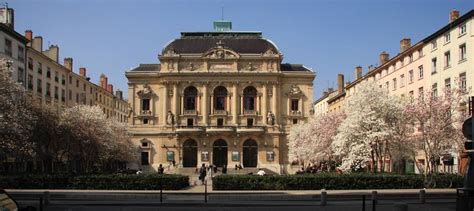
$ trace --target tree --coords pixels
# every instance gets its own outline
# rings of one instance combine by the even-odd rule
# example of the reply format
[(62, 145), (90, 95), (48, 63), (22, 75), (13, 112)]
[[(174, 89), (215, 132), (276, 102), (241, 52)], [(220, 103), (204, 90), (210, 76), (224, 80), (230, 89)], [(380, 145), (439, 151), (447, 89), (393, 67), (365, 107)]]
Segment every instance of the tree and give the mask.
[[(389, 95), (387, 90), (381, 88), (374, 82), (366, 82), (357, 87), (358, 91), (346, 99), (345, 109), (347, 117), (342, 123), (338, 129), (338, 133), (332, 145), (335, 155), (341, 158), (341, 164), (340, 169), (344, 171), (353, 171), (367, 167), (368, 162), (372, 164), (372, 171), (385, 171), (385, 162), (391, 159), (391, 148), (397, 141), (404, 140), (404, 136), (394, 139), (392, 137), (397, 134), (396, 122), (403, 122), (403, 101), (398, 97)], [(398, 135), (403, 136), (402, 130), (400, 130)]]
[(425, 95), (413, 101), (406, 107), (406, 111), (411, 118), (412, 124), (416, 126), (417, 130), (414, 134), (414, 138), (418, 141), (418, 147), (424, 152), (427, 163), (422, 170), (427, 174), (438, 172), (438, 163), (443, 155), (456, 153), (460, 151), (464, 139), (461, 134), (460, 126), (466, 117), (462, 107), (465, 106), (465, 102), (467, 91), (456, 88), (445, 91), (442, 96), (437, 96), (432, 91), (425, 93)]
[(337, 128), (344, 118), (344, 113), (330, 113), (325, 115), (312, 118), (306, 123), (298, 125), (292, 127), (288, 138), (289, 142), (289, 149), (291, 157), (301, 159), (301, 160), (313, 163), (318, 163), (324, 161), (333, 161), (333, 152), (331, 148), (331, 145), (336, 134)]
[(32, 146), (28, 139), (29, 139), (32, 128), (31, 124), (34, 120), (31, 114), (27, 100), (24, 88), (11, 79), (11, 68), (10, 70), (11, 62), (1, 58), (0, 63), (0, 161), (4, 161), (8, 158), (16, 158), (16, 160), (22, 160), (31, 157), (32, 153)]

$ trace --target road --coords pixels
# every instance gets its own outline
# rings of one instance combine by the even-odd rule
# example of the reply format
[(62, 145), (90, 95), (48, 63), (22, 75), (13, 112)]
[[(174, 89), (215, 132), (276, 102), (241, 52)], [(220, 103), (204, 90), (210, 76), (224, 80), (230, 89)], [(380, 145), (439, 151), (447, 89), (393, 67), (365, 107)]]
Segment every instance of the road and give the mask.
[[(22, 207), (27, 206), (39, 207), (39, 197), (50, 197), (50, 204), (43, 206), (45, 210), (57, 211), (62, 210), (78, 211), (87, 210), (97, 211), (120, 210), (142, 210), (146, 211), (157, 210), (265, 210), (273, 211), (288, 210), (325, 210), (330, 211), (343, 210), (362, 210), (362, 196), (366, 197), (366, 211), (372, 210), (371, 190), (353, 191), (328, 191), (327, 204), (321, 205), (320, 191), (210, 191), (207, 203), (204, 202), (204, 193), (197, 191), (164, 191), (161, 204), (159, 191), (106, 191), (84, 190), (49, 190), (49, 196), (44, 195), (43, 190), (8, 190)], [(407, 206), (407, 211), (452, 211), (456, 210), (455, 190), (426, 190), (426, 203), (422, 204), (419, 199), (419, 190), (378, 190), (376, 210), (396, 210), (394, 206)]]

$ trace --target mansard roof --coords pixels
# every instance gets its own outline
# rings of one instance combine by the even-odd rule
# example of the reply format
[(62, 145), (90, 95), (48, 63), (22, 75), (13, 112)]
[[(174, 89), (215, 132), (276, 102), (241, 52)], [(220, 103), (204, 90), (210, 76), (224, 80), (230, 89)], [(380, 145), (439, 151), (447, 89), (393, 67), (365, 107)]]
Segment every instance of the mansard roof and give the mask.
[(161, 68), (160, 64), (140, 64), (139, 66), (132, 69), (129, 71), (154, 71), (159, 72)]
[(295, 64), (285, 63), (280, 65), (280, 70), (283, 71), (301, 71), (312, 72), (312, 71), (303, 65), (301, 64)]
[(224, 46), (238, 53), (247, 54), (262, 54), (269, 50), (278, 53), (280, 53), (276, 45), (271, 41), (262, 37), (262, 32), (240, 32), (230, 31), (228, 32), (182, 32), (180, 38), (173, 40), (163, 48), (163, 52), (173, 51), (178, 54), (196, 54), (203, 53), (212, 48), (216, 47), (216, 43), (223, 42)]

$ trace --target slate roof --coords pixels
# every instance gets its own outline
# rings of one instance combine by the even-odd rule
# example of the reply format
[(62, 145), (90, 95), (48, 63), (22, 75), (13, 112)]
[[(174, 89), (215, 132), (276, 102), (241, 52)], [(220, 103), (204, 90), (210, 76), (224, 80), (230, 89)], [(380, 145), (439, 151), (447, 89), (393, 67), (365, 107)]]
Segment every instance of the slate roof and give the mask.
[(303, 71), (310, 72), (312, 71), (304, 66), (305, 65), (299, 64), (295, 64), (283, 63), (285, 64), (281, 64), (280, 67), (281, 71)]
[(269, 40), (262, 38), (261, 32), (182, 32), (181, 37), (172, 41), (163, 48), (163, 53), (173, 49), (177, 54), (188, 53), (203, 53), (217, 46), (216, 43), (222, 41), (225, 47), (227, 47), (238, 53), (249, 54), (258, 54), (265, 53), (269, 48), (274, 52), (279, 52), (277, 46)]
[(134, 68), (131, 70), (129, 71), (155, 71), (159, 72), (161, 67), (160, 64), (140, 64), (139, 66)]

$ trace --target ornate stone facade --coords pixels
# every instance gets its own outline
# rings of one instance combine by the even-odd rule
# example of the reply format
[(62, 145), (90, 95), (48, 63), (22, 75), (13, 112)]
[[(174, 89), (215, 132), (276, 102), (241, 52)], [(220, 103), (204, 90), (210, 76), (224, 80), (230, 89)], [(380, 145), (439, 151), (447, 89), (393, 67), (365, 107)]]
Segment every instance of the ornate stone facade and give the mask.
[(141, 161), (131, 166), (148, 171), (155, 171), (160, 164), (166, 165), (174, 161), (179, 168), (188, 167), (195, 168), (203, 163), (232, 167), (236, 164), (241, 164), (245, 167), (252, 168), (260, 167), (279, 173), (286, 173), (289, 162), (288, 157), (287, 136), (290, 126), (307, 120), (310, 115), (312, 100), (314, 73), (301, 65), (281, 64), (283, 56), (272, 42), (263, 38), (260, 32), (183, 32), (181, 38), (176, 39), (166, 46), (158, 57), (161, 64), (143, 64), (126, 73), (129, 83), (129, 95), (130, 112), (129, 123), (133, 141), (141, 146)]

